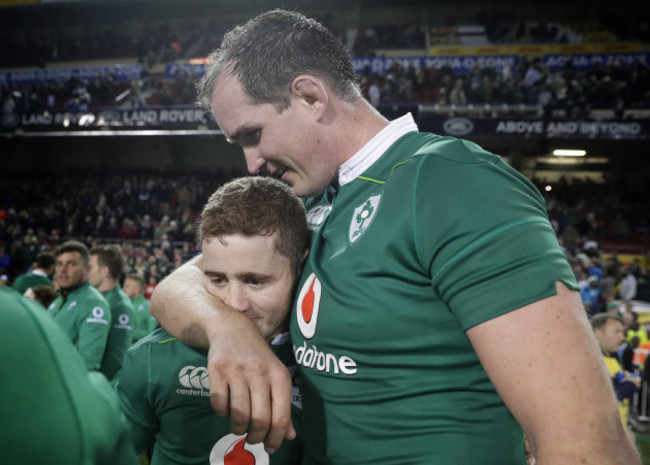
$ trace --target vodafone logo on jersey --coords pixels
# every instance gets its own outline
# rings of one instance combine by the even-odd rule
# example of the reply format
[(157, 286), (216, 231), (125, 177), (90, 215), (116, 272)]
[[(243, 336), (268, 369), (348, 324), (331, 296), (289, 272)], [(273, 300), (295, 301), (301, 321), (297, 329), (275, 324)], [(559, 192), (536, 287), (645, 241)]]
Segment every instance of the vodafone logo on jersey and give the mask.
[(269, 465), (270, 461), (269, 456), (264, 449), (264, 443), (250, 444), (246, 443), (246, 436), (230, 434), (220, 439), (214, 446), (211, 451), (209, 459), (210, 465)]
[(321, 296), (321, 284), (315, 274), (311, 273), (303, 285), (298, 296), (296, 314), (299, 328), (303, 336), (307, 339), (313, 338), (316, 332)]

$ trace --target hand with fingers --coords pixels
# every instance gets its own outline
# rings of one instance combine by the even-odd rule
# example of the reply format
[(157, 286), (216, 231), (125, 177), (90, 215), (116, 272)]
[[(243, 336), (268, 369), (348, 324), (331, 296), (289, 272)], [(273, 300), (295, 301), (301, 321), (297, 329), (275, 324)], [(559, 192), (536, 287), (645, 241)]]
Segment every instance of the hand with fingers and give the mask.
[(237, 324), (234, 320), (227, 334), (222, 333), (213, 339), (208, 354), (208, 363), (211, 403), (217, 414), (223, 417), (230, 417), (233, 434), (247, 434), (247, 442), (252, 443), (264, 442), (267, 452), (271, 453), (278, 449), (284, 439), (294, 439), (296, 435), (291, 419), (291, 379), (286, 367), (272, 352), (255, 327), (247, 321), (239, 319)]

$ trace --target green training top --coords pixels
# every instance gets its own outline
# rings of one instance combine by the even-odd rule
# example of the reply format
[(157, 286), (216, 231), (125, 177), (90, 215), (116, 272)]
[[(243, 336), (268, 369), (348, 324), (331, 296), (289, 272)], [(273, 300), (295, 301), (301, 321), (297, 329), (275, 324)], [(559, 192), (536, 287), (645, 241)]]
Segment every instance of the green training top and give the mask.
[(99, 370), (105, 353), (109, 333), (112, 320), (110, 308), (103, 296), (87, 281), (80, 286), (69, 290), (61, 290), (60, 295), (49, 307), (48, 312), (61, 327), (79, 351), (88, 370)]
[(12, 284), (12, 287), (22, 295), (28, 288), (32, 288), (39, 285), (44, 285), (53, 286), (52, 281), (46, 277), (33, 273), (29, 273), (20, 276), (16, 278)]
[(3, 372), (2, 391), (3, 400), (0, 405), (0, 462), (8, 464), (121, 465), (135, 465), (137, 460), (128, 435), (128, 427), (120, 409), (117, 397), (104, 376), (97, 372), (87, 372), (82, 358), (58, 325), (33, 302), (6, 288), (0, 288), (0, 339), (3, 345), (0, 354), (0, 366)]
[(134, 343), (153, 331), (157, 326), (157, 320), (149, 313), (149, 301), (142, 295), (131, 299), (134, 309), (134, 328), (132, 334), (132, 339)]
[[(210, 405), (207, 359), (205, 353), (186, 346), (161, 328), (142, 339), (131, 348), (126, 355), (117, 386), (117, 391), (124, 411), (131, 425), (132, 439), (138, 453), (155, 443), (151, 465), (178, 465), (239, 464), (244, 465), (269, 464), (269, 455), (264, 451), (263, 444), (250, 445), (245, 443), (245, 437), (230, 434), (230, 420), (219, 417)], [(300, 464), (301, 444), (299, 440), (285, 441), (277, 452), (270, 456), (270, 465), (285, 465)], [(271, 345), (275, 353), (295, 373), (295, 363), (287, 333), (284, 338), (277, 339), (278, 345)], [(300, 405), (299, 393), (294, 386), (294, 406)]]
[(100, 371), (110, 380), (116, 379), (121, 368), (123, 358), (132, 343), (132, 335), (134, 316), (135, 311), (131, 301), (118, 285), (112, 289), (102, 293), (108, 302), (110, 306), (113, 319), (104, 356), (101, 365)]

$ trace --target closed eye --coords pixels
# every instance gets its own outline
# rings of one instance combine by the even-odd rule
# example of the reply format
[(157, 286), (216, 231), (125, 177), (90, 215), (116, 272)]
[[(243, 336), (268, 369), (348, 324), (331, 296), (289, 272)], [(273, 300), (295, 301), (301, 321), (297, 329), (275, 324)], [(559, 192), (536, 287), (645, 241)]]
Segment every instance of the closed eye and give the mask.
[(261, 138), (262, 130), (260, 129), (255, 129), (246, 132), (241, 135), (238, 139), (239, 144), (244, 147), (249, 147), (254, 146), (258, 144)]

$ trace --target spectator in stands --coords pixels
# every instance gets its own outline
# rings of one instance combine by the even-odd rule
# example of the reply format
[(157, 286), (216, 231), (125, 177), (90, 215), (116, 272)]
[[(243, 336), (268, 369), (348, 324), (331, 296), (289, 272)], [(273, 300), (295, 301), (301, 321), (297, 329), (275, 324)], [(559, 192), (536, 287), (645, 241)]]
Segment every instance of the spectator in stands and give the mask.
[(620, 297), (624, 302), (628, 303), (632, 301), (636, 296), (637, 290), (637, 280), (629, 267), (625, 267), (623, 272), (624, 278), (621, 280)]
[(158, 281), (155, 275), (149, 275), (147, 284), (145, 288), (145, 299), (150, 300), (156, 286), (157, 286), (158, 282)]
[(0, 272), (1, 274), (5, 274), (9, 272), (9, 268), (11, 264), (11, 259), (10, 255), (6, 253), (6, 249), (4, 245), (0, 245)]
[(467, 98), (465, 94), (464, 87), (464, 82), (461, 78), (457, 78), (455, 82), (454, 86), (450, 93), (449, 99), (449, 103), (453, 105), (462, 106), (467, 105)]
[(634, 434), (629, 428), (629, 418), (630, 400), (633, 394), (640, 388), (641, 382), (640, 378), (629, 372), (623, 371), (619, 362), (614, 355), (625, 340), (624, 327), (620, 317), (612, 314), (600, 314), (592, 317), (591, 322), (594, 333), (602, 351), (604, 360), (616, 394), (619, 404), (619, 409), (622, 421), (632, 438), (634, 438)]
[(595, 276), (600, 280), (603, 278), (604, 274), (603, 270), (599, 262), (599, 258), (592, 258), (589, 267), (587, 271), (590, 276)]
[(149, 301), (144, 297), (146, 283), (142, 275), (136, 273), (132, 273), (126, 276), (123, 286), (123, 292), (130, 298), (134, 308), (134, 319), (133, 342), (136, 342), (154, 330), (157, 326), (157, 322), (153, 316), (149, 313)]
[(106, 300), (88, 281), (90, 255), (87, 248), (83, 243), (76, 241), (67, 241), (57, 249), (55, 269), (55, 280), (59, 287), (60, 296), (51, 304), (48, 310), (51, 315), (68, 336), (81, 355), (88, 370), (99, 370), (102, 364), (106, 348), (112, 320), (110, 308)]
[(590, 275), (587, 279), (589, 286), (581, 290), (580, 294), (581, 294), (582, 301), (588, 314), (592, 316), (601, 311), (604, 311), (599, 301), (601, 294), (601, 290), (598, 277), (595, 275)]
[(641, 325), (638, 320), (638, 313), (630, 309), (623, 314), (622, 321), (626, 330), (625, 339), (629, 342), (636, 337), (639, 342), (639, 346), (643, 345), (649, 340), (647, 332), (644, 325)]
[(39, 285), (46, 285), (53, 286), (53, 282), (50, 280), (50, 276), (53, 274), (55, 262), (55, 258), (53, 254), (49, 252), (42, 252), (37, 255), (33, 270), (32, 271), (20, 276), (12, 283), (12, 287), (21, 294), (24, 294), (27, 289)]
[(113, 244), (94, 247), (90, 252), (89, 282), (104, 296), (109, 305), (112, 316), (112, 322), (105, 351), (100, 370), (110, 382), (118, 377), (124, 355), (133, 342), (133, 332), (135, 317), (135, 311), (130, 300), (120, 287), (119, 280), (124, 268), (124, 261), (121, 246)]

